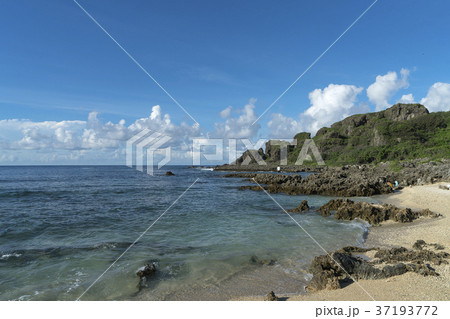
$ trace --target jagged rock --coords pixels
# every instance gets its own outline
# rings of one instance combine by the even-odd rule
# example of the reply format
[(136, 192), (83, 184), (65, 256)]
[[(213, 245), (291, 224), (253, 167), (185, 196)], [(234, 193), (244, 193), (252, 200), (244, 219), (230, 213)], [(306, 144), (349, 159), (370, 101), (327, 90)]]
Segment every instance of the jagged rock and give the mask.
[(388, 119), (394, 121), (404, 121), (428, 114), (429, 112), (423, 105), (417, 104), (406, 104), (398, 103), (384, 111), (384, 116)]
[(138, 285), (139, 291), (144, 288), (147, 287), (147, 282), (151, 276), (152, 277), (157, 271), (157, 268), (155, 263), (151, 263), (153, 264), (147, 264), (139, 269), (136, 273), (136, 274), (139, 278), (139, 283)]
[(347, 199), (335, 199), (337, 200), (331, 199), (329, 202), (323, 205), (319, 208), (320, 214), (323, 216), (330, 216), (333, 210), (334, 211), (335, 211), (340, 207), (347, 203), (352, 203), (354, 202)]
[[(253, 178), (270, 193), (278, 193), (282, 192), (295, 195), (303, 194), (310, 195), (321, 195), (349, 197), (354, 196), (369, 196), (392, 193), (393, 189), (387, 182), (399, 181), (399, 188), (411, 185), (419, 185), (425, 181), (431, 183), (450, 179), (450, 160), (443, 160), (439, 163), (433, 162), (424, 163), (406, 162), (400, 162), (401, 172), (392, 171), (389, 163), (381, 163), (377, 166), (363, 165), (348, 165), (340, 167), (321, 167), (291, 166), (283, 167), (283, 172), (290, 172), (307, 171), (316, 173), (304, 178), (296, 174), (291, 175), (262, 173), (235, 173), (224, 175), (229, 177)], [(262, 166), (258, 165), (241, 167), (228, 165), (217, 169), (230, 170), (260, 171), (261, 170), (276, 171), (276, 166)]]
[(426, 244), (427, 243), (423, 240), (418, 240), (413, 244), (413, 248), (418, 250), (422, 250), (423, 248)]
[(170, 171), (168, 171), (164, 174), (167, 176), (173, 176), (176, 175), (172, 172)]
[(278, 301), (279, 299), (272, 290), (265, 298), (265, 301)]
[(136, 274), (141, 278), (144, 277), (149, 277), (156, 273), (157, 269), (155, 264), (153, 262), (152, 264), (148, 264), (138, 270)]
[(443, 252), (436, 253), (432, 251), (423, 249), (416, 251), (411, 251), (403, 247), (398, 248), (386, 249), (380, 249), (375, 253), (374, 257), (378, 259), (377, 263), (383, 263), (404, 262), (408, 261), (413, 262), (419, 264), (424, 264), (428, 262), (431, 262), (438, 265), (443, 264), (448, 264), (446, 259), (450, 257), (449, 253)]
[(309, 206), (307, 200), (303, 200), (297, 208), (287, 210), (287, 212), (300, 212), (307, 211), (309, 210)]
[(155, 264), (153, 262), (152, 264), (148, 264), (140, 268), (136, 273), (139, 278), (150, 277), (156, 273), (157, 269)]
[(352, 220), (356, 218), (362, 219), (373, 225), (377, 225), (384, 221), (391, 220), (403, 223), (410, 222), (421, 217), (437, 217), (441, 215), (434, 213), (427, 209), (415, 212), (408, 208), (401, 209), (393, 205), (385, 204), (382, 205), (372, 204), (365, 202), (357, 202), (347, 199), (331, 199), (328, 203), (320, 207), (319, 211), (322, 216), (330, 216), (333, 210), (335, 211), (334, 218), (342, 220)]
[[(415, 272), (424, 276), (438, 276), (439, 274), (427, 264), (429, 262), (436, 264), (447, 263), (446, 259), (450, 257), (448, 253), (441, 253), (437, 254), (433, 252), (424, 250), (418, 251), (411, 251), (403, 247), (390, 249), (390, 250), (374, 248), (367, 249), (356, 247), (347, 247), (330, 254), (315, 257), (310, 267), (313, 277), (306, 288), (307, 291), (316, 291), (326, 289), (338, 289), (341, 287), (340, 282), (355, 279), (382, 279), (391, 277), (401, 275), (407, 272)], [(375, 259), (370, 262), (358, 256), (353, 255), (352, 252), (360, 253), (369, 251), (376, 250)], [(403, 262), (409, 262), (407, 265)]]

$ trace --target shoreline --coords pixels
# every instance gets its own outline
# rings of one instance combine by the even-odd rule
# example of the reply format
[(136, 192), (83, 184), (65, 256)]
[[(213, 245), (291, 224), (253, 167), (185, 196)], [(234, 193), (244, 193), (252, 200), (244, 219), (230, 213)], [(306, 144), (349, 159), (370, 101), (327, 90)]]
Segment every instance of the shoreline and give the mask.
[[(448, 230), (450, 229), (450, 191), (439, 189), (439, 185), (445, 183), (437, 183), (420, 186), (412, 186), (388, 195), (379, 195), (372, 197), (380, 202), (397, 206), (401, 208), (410, 208), (414, 210), (427, 208), (443, 216), (436, 219), (421, 218), (410, 223), (385, 222), (378, 226), (370, 227), (364, 247), (372, 247), (389, 248), (402, 246), (411, 249), (415, 241), (421, 239), (429, 243), (439, 243), (445, 247), (445, 251), (449, 252), (450, 244), (450, 238)], [(372, 300), (394, 301), (395, 300), (450, 300), (450, 264), (432, 267), (441, 275), (437, 277), (425, 277), (418, 274), (409, 272), (405, 274), (384, 279), (374, 280), (362, 280), (337, 290), (324, 290), (316, 292), (292, 295), (277, 295), (281, 300), (296, 301), (333, 301)], [(265, 300), (260, 296), (249, 296), (237, 300), (248, 301), (253, 300), (258, 301)]]

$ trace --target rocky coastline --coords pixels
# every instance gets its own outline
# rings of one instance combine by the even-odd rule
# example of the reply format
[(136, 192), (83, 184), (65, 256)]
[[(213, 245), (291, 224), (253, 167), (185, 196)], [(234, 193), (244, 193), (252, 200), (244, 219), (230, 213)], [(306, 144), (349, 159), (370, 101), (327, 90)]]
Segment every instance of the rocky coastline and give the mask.
[[(282, 173), (273, 174), (265, 172), (276, 171), (277, 167), (253, 165), (243, 166), (237, 166), (229, 165), (216, 167), (215, 170), (222, 171), (236, 171), (223, 176), (227, 178), (242, 178), (256, 185), (243, 185), (238, 189), (261, 191), (260, 184), (268, 193), (284, 193), (292, 195), (302, 194), (350, 197), (357, 196), (369, 196), (392, 193), (396, 180), (399, 188), (416, 185), (429, 184), (450, 180), (450, 160), (424, 162), (414, 161), (400, 163), (398, 170), (393, 170), (391, 163), (382, 163), (378, 165), (349, 165), (337, 167), (306, 167), (300, 166), (296, 168), (291, 166), (281, 168)], [(315, 172), (305, 178), (297, 174), (283, 174), (287, 173), (304, 172)], [(266, 171), (261, 173), (261, 166)]]
[[(364, 165), (350, 165), (339, 167), (301, 168), (283, 168), (283, 172), (275, 174), (269, 171), (276, 171), (276, 167), (266, 167), (263, 172), (256, 166), (231, 172), (228, 166), (224, 178), (242, 178), (244, 182), (249, 182), (255, 185), (243, 185), (238, 189), (259, 191), (263, 189), (270, 193), (303, 194), (313, 194), (344, 197), (381, 195), (394, 193), (394, 184), (397, 180), (396, 190), (450, 181), (450, 161), (444, 160), (437, 162), (406, 162), (401, 164), (401, 170), (393, 171), (388, 163), (382, 163), (376, 166)], [(345, 247), (337, 251), (315, 257), (310, 267), (312, 278), (306, 289), (307, 294), (316, 294), (321, 291), (327, 291), (341, 289), (356, 281), (392, 280), (389, 278), (412, 273), (417, 274), (423, 277), (440, 277), (437, 267), (447, 272), (449, 255), (445, 250), (449, 248), (439, 243), (430, 244), (419, 238), (415, 238), (410, 244), (411, 249), (394, 243), (387, 247)], [(440, 220), (446, 217), (425, 207), (414, 209), (388, 204), (373, 204), (355, 201), (347, 198), (332, 199), (322, 207), (310, 207), (305, 199), (296, 207), (286, 209), (290, 213), (314, 212), (325, 217), (330, 216), (342, 220), (362, 219), (374, 226), (382, 226), (386, 223), (411, 224), (419, 220)], [(295, 172), (315, 172), (304, 178)], [(436, 189), (445, 189), (440, 185), (434, 185)], [(293, 174), (283, 174), (289, 171)], [(216, 170), (223, 170), (221, 166)]]

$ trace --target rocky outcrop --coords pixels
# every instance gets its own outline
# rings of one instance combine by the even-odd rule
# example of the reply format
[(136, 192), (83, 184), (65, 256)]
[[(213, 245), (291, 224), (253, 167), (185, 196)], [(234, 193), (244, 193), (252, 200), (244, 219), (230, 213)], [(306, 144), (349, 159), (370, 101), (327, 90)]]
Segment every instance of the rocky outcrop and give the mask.
[(389, 120), (396, 121), (404, 121), (419, 117), (425, 115), (429, 114), (429, 112), (423, 105), (419, 104), (406, 104), (398, 103), (384, 111), (384, 117)]
[[(329, 127), (324, 127), (318, 130), (316, 134), (312, 139), (325, 163), (329, 165), (350, 164), (362, 164), (377, 163), (385, 161), (400, 161), (416, 159), (440, 159), (449, 157), (449, 152), (447, 146), (450, 142), (450, 112), (435, 112), (429, 113), (425, 106), (418, 104), (403, 104), (399, 103), (383, 111), (371, 113), (353, 115), (333, 124)], [(297, 134), (291, 143), (284, 141), (267, 141), (264, 152), (261, 148), (258, 152), (263, 159), (269, 164), (275, 165), (286, 164), (280, 162), (280, 143), (284, 144), (282, 149), (287, 150), (287, 159), (289, 164), (295, 164), (306, 139), (312, 138), (310, 133), (303, 132)], [(232, 166), (239, 166), (257, 162), (253, 161), (245, 161), (244, 158), (249, 158), (250, 152), (246, 151)]]
[[(389, 164), (381, 164), (375, 167), (367, 165), (350, 165), (339, 167), (322, 167), (318, 173), (310, 175), (304, 178), (296, 174), (288, 175), (282, 174), (260, 173), (234, 173), (225, 175), (225, 177), (236, 177), (247, 178), (251, 182), (256, 182), (261, 185), (270, 193), (278, 193), (282, 192), (294, 195), (304, 194), (309, 195), (322, 195), (347, 197), (356, 196), (371, 196), (379, 194), (387, 194), (393, 192), (392, 187), (387, 182), (393, 183), (398, 180), (400, 187), (405, 187), (411, 185), (420, 185), (424, 183), (433, 183), (445, 180), (450, 180), (450, 161), (443, 161), (439, 163), (435, 162), (423, 163), (406, 162), (402, 164), (403, 169), (399, 172), (392, 171)], [(246, 189), (261, 190), (261, 188), (247, 185), (240, 188), (242, 190)]]
[(267, 157), (262, 148), (261, 147), (258, 151), (254, 150), (246, 150), (242, 155), (242, 156), (237, 159), (232, 165), (235, 166), (246, 166), (254, 164), (258, 165), (257, 160), (262, 159), (263, 161), (267, 159)]
[(334, 218), (342, 220), (351, 220), (358, 218), (366, 221), (373, 225), (377, 225), (384, 221), (391, 220), (403, 223), (412, 221), (421, 217), (438, 217), (441, 215), (432, 212), (427, 209), (413, 212), (410, 208), (399, 208), (393, 205), (385, 204), (382, 205), (372, 204), (365, 202), (357, 202), (347, 199), (332, 199), (326, 204), (320, 207), (319, 211), (322, 216), (330, 216), (334, 210)]
[(136, 273), (140, 280), (139, 281), (139, 286), (138, 284), (139, 289), (146, 287), (146, 283), (149, 278), (153, 276), (157, 272), (157, 268), (155, 263), (150, 263), (152, 264), (147, 264), (139, 269), (138, 270)]
[(443, 252), (436, 252), (429, 250), (424, 249), (418, 250), (409, 250), (403, 247), (398, 248), (386, 249), (378, 249), (374, 257), (377, 258), (376, 263), (411, 262), (418, 264), (425, 264), (429, 262), (437, 265), (444, 264), (448, 264), (446, 259), (450, 257), (449, 253)]
[[(432, 251), (425, 250), (419, 251), (412, 251), (403, 247), (390, 249), (388, 250), (375, 248), (367, 249), (356, 247), (347, 247), (338, 251), (325, 255), (315, 257), (310, 267), (313, 277), (306, 288), (307, 291), (316, 291), (325, 289), (332, 290), (342, 288), (342, 283), (362, 279), (382, 279), (391, 277), (401, 275), (407, 272), (415, 272), (424, 276), (437, 276), (439, 275), (428, 263), (437, 264), (448, 263), (449, 254), (445, 253), (436, 253)], [(375, 257), (371, 260), (361, 257), (361, 253), (365, 253), (372, 250), (376, 250)]]
[(441, 250), (445, 249), (445, 247), (439, 244), (435, 243), (428, 244), (423, 240), (417, 240), (414, 244), (412, 249), (421, 250), (425, 247), (432, 247), (437, 250)]
[(172, 172), (171, 171), (167, 171), (165, 174), (165, 176), (173, 176), (176, 175)]
[(309, 210), (309, 206), (307, 200), (303, 200), (297, 208), (287, 210), (287, 212), (302, 212), (307, 211)]

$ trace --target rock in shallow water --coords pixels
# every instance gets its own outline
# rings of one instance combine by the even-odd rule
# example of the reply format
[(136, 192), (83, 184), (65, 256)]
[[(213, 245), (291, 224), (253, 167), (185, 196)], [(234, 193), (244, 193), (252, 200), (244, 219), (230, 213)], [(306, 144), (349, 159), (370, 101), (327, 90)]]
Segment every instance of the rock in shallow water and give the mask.
[(303, 200), (297, 208), (287, 210), (287, 212), (302, 212), (307, 211), (309, 210), (309, 206), (307, 200)]
[(136, 273), (136, 275), (140, 278), (138, 286), (139, 288), (139, 290), (145, 287), (146, 287), (147, 280), (151, 277), (157, 272), (157, 268), (155, 263), (151, 263), (153, 264), (148, 264), (140, 268)]

